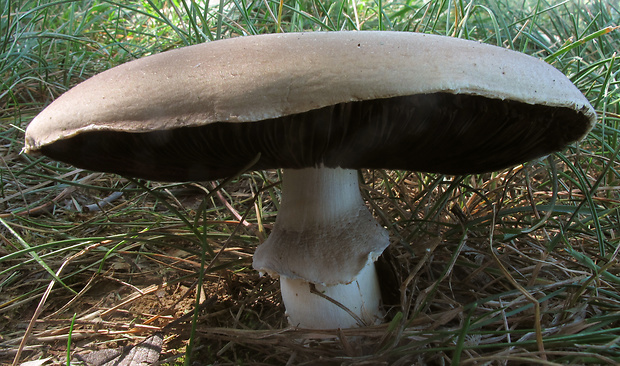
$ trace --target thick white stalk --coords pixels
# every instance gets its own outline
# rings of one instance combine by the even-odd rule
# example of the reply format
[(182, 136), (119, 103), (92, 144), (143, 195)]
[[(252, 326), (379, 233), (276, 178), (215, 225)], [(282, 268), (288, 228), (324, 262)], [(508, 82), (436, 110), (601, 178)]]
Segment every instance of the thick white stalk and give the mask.
[(367, 264), (353, 281), (347, 284), (325, 285), (316, 285), (302, 279), (293, 279), (283, 275), (280, 278), (281, 293), (287, 316), (290, 324), (301, 328), (324, 329), (348, 328), (365, 326), (375, 324), (381, 321), (383, 315), (380, 309), (381, 296), (378, 278), (373, 261), (369, 259)]
[(389, 243), (387, 232), (376, 222), (364, 204), (359, 191), (357, 171), (322, 167), (297, 170), (287, 170), (283, 172), (282, 201), (274, 229), (269, 238), (257, 250), (254, 257), (254, 267), (258, 270), (280, 278), (283, 299), (291, 325), (307, 328), (345, 328), (374, 323), (381, 318), (380, 305), (380, 293), (374, 262)]

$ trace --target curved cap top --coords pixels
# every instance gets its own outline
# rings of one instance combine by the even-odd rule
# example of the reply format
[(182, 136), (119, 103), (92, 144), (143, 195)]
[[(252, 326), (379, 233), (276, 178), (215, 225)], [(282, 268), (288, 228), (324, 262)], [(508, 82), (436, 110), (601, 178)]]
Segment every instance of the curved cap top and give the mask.
[[(545, 155), (585, 136), (597, 117), (585, 97), (561, 72), (542, 61), (517, 52), (472, 41), (433, 35), (398, 32), (357, 32), (349, 31), (275, 34), (234, 38), (181, 48), (129, 62), (92, 77), (63, 94), (36, 117), (27, 128), (25, 151), (41, 153), (86, 168), (161, 180), (217, 179), (235, 172), (260, 155), (256, 168), (327, 166), (407, 169), (451, 173), (482, 172), (496, 169)], [(428, 160), (404, 157), (420, 152), (434, 156)], [(480, 161), (469, 166), (463, 161)], [(483, 150), (497, 158), (487, 158)], [(471, 140), (478, 135), (479, 144)], [(519, 144), (519, 148), (504, 149)]]

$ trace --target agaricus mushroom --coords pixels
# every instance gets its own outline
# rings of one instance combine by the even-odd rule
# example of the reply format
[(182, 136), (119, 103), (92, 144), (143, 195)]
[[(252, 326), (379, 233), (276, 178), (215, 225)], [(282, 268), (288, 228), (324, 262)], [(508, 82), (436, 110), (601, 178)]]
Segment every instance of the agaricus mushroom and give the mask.
[(283, 298), (291, 324), (309, 328), (341, 328), (373, 323), (381, 319), (379, 286), (373, 263), (389, 243), (387, 231), (374, 221), (359, 194), (357, 168), (401, 169), (452, 174), (478, 173), (501, 169), (557, 151), (585, 136), (595, 121), (595, 112), (581, 93), (561, 72), (540, 60), (512, 51), (476, 42), (432, 35), (391, 32), (319, 32), (262, 35), (224, 40), (186, 47), (132, 61), (104, 72), (72, 88), (40, 113), (27, 128), (25, 149), (84, 168), (161, 181), (211, 180), (231, 176), (259, 156), (253, 170), (284, 168), (281, 206), (271, 237), (257, 248), (253, 265), (259, 271), (280, 277)]

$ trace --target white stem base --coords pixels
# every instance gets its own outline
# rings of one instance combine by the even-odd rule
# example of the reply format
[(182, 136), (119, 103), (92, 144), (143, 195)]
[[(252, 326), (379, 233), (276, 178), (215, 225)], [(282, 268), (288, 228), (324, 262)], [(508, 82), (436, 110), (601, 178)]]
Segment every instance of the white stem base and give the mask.
[[(291, 279), (284, 276), (280, 277), (282, 298), (286, 308), (286, 314), (290, 324), (301, 328), (320, 329), (352, 328), (371, 325), (380, 322), (383, 316), (380, 310), (380, 288), (374, 264), (370, 259), (367, 264), (354, 281), (348, 284), (342, 284), (330, 286), (314, 285), (302, 279)], [(312, 292), (311, 286), (315, 286), (315, 290), (326, 296), (322, 296)], [(333, 302), (338, 302), (340, 306)]]
[[(282, 200), (274, 228), (268, 239), (256, 249), (253, 260), (253, 267), (259, 271), (281, 279), (281, 290), (290, 323), (305, 328), (324, 329), (345, 328), (373, 324), (381, 317), (380, 306), (380, 293), (374, 262), (389, 244), (389, 236), (386, 230), (377, 223), (365, 205), (359, 190), (357, 170), (321, 167), (285, 171), (282, 186)], [(319, 294), (311, 292), (311, 285), (317, 290)], [(354, 315), (346, 311), (342, 307), (349, 309)], [(341, 303), (341, 308), (332, 302)]]

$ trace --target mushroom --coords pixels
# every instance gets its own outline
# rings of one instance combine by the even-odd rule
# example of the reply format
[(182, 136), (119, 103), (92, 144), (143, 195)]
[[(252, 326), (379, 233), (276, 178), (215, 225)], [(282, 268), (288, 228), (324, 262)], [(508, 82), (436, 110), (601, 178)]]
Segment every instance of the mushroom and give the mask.
[(283, 299), (291, 325), (309, 328), (347, 328), (381, 321), (379, 282), (373, 263), (389, 244), (388, 232), (373, 219), (359, 193), (357, 170), (361, 168), (399, 169), (450, 174), (466, 174), (494, 171), (555, 152), (587, 135), (597, 116), (585, 97), (561, 72), (542, 61), (520, 53), (482, 43), (434, 35), (393, 32), (311, 32), (240, 37), (181, 48), (129, 62), (92, 77), (63, 94), (36, 117), (26, 129), (26, 152), (37, 152), (82, 168), (162, 181), (190, 181), (219, 179), (233, 175), (255, 160), (252, 170), (283, 168), (282, 201), (271, 237), (257, 248), (253, 264), (257, 270), (280, 278)]

